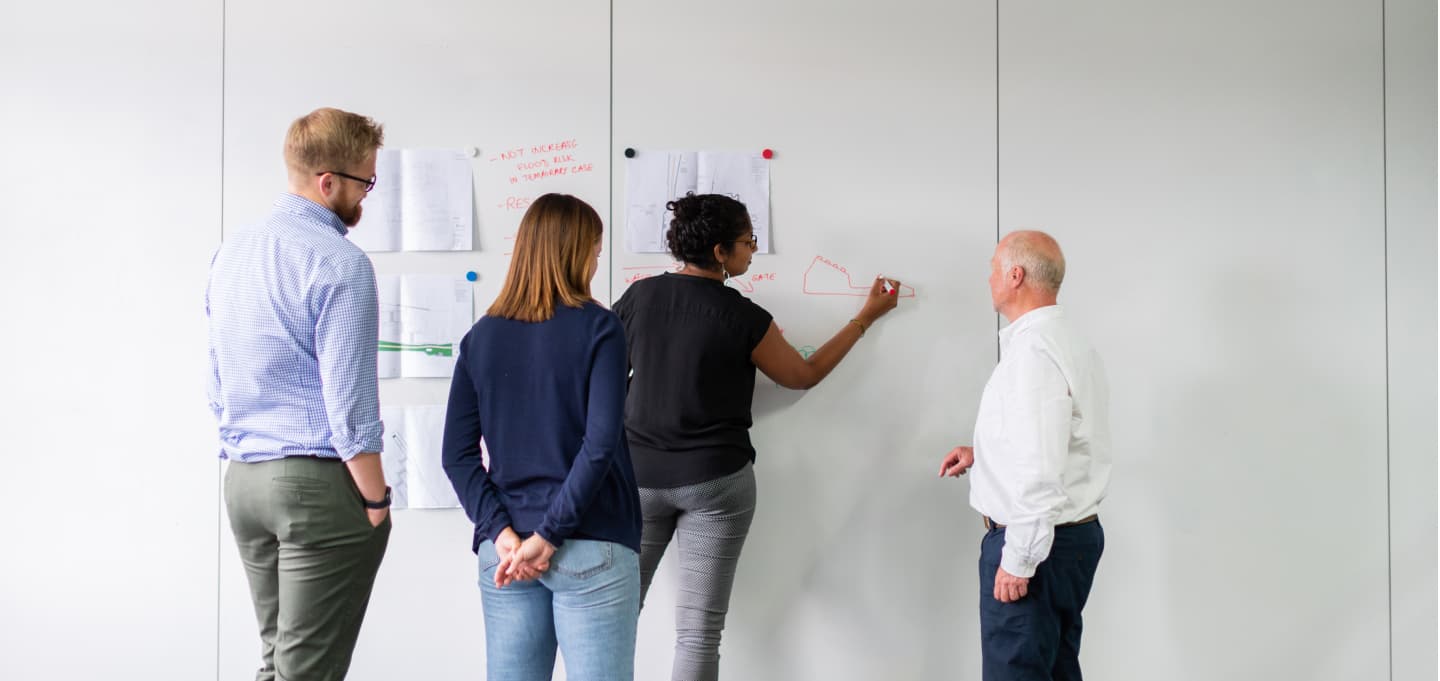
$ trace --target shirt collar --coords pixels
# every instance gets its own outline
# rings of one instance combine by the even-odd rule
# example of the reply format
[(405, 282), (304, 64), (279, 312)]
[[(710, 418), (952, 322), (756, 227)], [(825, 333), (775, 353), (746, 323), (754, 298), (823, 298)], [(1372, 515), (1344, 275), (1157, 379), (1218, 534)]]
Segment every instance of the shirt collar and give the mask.
[(1002, 347), (1007, 346), (1013, 337), (1031, 327), (1043, 322), (1061, 317), (1064, 313), (1060, 305), (1051, 305), (1034, 309), (1024, 314), (1007, 326), (999, 331), (999, 337)]
[(342, 236), (348, 235), (348, 229), (339, 216), (329, 209), (305, 197), (291, 193), (281, 195), (274, 203), (273, 208), (275, 212), (281, 212), (311, 219), (332, 228)]

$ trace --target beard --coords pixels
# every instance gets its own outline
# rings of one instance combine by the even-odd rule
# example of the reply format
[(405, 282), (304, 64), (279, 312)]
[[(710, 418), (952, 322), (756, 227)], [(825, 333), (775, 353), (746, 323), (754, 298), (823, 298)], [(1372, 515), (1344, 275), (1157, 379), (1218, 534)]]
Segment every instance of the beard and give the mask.
[(342, 207), (338, 207), (334, 210), (338, 216), (346, 227), (355, 227), (361, 219), (363, 212), (363, 206), (358, 202), (347, 209)]

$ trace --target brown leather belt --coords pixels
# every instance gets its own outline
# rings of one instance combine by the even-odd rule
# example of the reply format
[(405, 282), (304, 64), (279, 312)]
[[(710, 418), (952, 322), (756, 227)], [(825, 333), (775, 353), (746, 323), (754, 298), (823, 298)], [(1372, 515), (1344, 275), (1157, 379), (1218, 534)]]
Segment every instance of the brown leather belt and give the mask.
[[(1055, 527), (1071, 527), (1098, 521), (1098, 514), (1092, 514), (1092, 515), (1073, 522), (1057, 524)], [(983, 524), (987, 530), (1004, 529), (1006, 525), (996, 523), (987, 516), (982, 516)]]

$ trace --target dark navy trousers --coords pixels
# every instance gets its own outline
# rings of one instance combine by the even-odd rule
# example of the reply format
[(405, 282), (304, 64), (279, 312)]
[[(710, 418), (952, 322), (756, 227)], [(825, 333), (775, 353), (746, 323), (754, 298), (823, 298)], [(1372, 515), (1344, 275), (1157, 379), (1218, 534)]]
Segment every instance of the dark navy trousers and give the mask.
[(1078, 659), (1082, 627), (1082, 614), (1104, 546), (1103, 528), (1098, 520), (1087, 524), (1055, 528), (1055, 537), (1049, 557), (1039, 565), (1028, 585), (1028, 594), (1017, 602), (1003, 603), (994, 598), (995, 575), (1000, 564), (1005, 529), (991, 529), (982, 540), (979, 564), (983, 681), (1080, 681), (1082, 677)]

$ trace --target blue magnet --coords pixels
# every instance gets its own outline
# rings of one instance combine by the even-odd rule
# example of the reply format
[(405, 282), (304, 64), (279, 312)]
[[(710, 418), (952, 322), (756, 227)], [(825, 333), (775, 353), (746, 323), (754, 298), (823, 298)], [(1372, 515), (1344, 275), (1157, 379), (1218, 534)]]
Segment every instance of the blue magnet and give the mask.
[(477, 273), (474, 271), (468, 271), (465, 276), (468, 281), (473, 282), (477, 281), (478, 277)]

